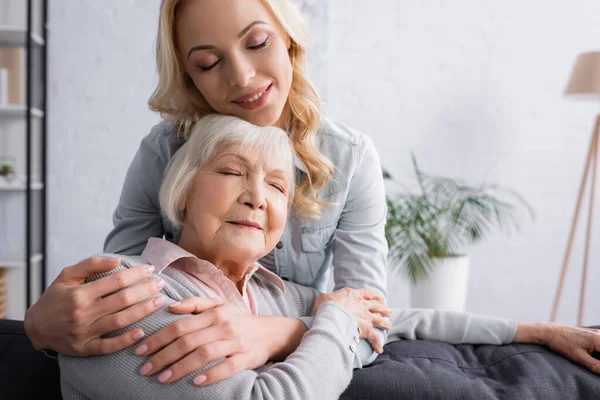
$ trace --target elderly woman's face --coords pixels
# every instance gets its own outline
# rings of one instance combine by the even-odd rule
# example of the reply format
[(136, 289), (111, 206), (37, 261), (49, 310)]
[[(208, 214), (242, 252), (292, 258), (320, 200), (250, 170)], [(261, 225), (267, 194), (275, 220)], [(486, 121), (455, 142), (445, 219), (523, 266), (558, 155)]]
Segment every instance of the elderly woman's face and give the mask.
[(183, 228), (194, 236), (194, 245), (204, 258), (214, 263), (229, 260), (237, 262), (252, 262), (267, 254), (276, 244), (282, 235), (285, 227), (288, 207), (288, 173), (284, 163), (277, 165), (266, 165), (264, 158), (257, 150), (251, 148), (229, 147), (219, 152), (199, 170), (193, 182), (193, 186), (186, 205), (186, 217)]

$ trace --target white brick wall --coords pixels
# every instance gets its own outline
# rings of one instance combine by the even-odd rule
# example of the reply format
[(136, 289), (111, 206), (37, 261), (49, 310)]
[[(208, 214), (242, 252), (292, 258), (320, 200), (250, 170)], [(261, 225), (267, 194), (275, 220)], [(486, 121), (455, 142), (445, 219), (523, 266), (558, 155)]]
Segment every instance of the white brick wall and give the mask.
[[(552, 304), (595, 113), (600, 110), (599, 104), (569, 101), (561, 97), (577, 53), (600, 48), (600, 3), (594, 0), (576, 2), (524, 0), (493, 1), (329, 0), (328, 55), (328, 107), (331, 115), (369, 134), (380, 152), (383, 164), (397, 177), (407, 181), (413, 178), (409, 155), (413, 150), (425, 171), (463, 178), (473, 183), (488, 181), (515, 188), (531, 202), (537, 213), (537, 222), (525, 224), (523, 233), (510, 239), (491, 237), (471, 251), (472, 267), (468, 303), (468, 311), (529, 320), (548, 320)], [(561, 322), (575, 323), (582, 261), (584, 229), (580, 229), (559, 315)], [(592, 251), (585, 323), (598, 323), (600, 312), (600, 252)], [(408, 305), (406, 284), (392, 278), (392, 304)], [(598, 214), (593, 247), (600, 248), (600, 216)]]
[[(494, 236), (470, 251), (473, 258), (468, 310), (529, 320), (547, 320), (560, 267), (596, 105), (565, 100), (560, 97), (577, 52), (598, 48), (600, 4), (594, 0), (543, 2), (535, 0), (471, 1), (328, 0), (327, 26), (312, 23), (316, 50), (311, 59), (311, 72), (328, 105), (329, 115), (371, 135), (381, 154), (383, 163), (398, 177), (410, 179), (409, 154), (413, 149), (426, 171), (462, 177), (472, 182), (493, 181), (519, 190), (537, 210), (537, 222), (526, 224), (522, 235), (509, 239)], [(116, 204), (126, 169), (139, 143), (158, 118), (145, 107), (155, 82), (153, 50), (159, 0), (65, 0), (51, 2), (49, 152), (49, 274), (52, 279), (62, 267), (101, 249), (102, 242), (111, 225), (110, 217)], [(575, 322), (582, 240), (577, 242), (560, 316), (563, 322)], [(590, 286), (586, 323), (598, 322), (600, 293)], [(407, 305), (406, 286), (398, 277), (394, 282), (393, 306)], [(593, 251), (590, 282), (600, 282), (600, 253)], [(593, 244), (600, 245), (600, 225)]]

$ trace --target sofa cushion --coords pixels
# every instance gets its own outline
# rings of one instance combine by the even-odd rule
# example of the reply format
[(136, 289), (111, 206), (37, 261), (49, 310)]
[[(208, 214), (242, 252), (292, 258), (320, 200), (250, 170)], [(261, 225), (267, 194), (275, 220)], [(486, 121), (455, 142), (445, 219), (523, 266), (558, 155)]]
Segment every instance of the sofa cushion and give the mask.
[(31, 399), (42, 398), (46, 400), (62, 399), (60, 387), (60, 373), (57, 360), (48, 356), (44, 352), (35, 350), (27, 336), (25, 335), (23, 321), (0, 320), (0, 399)]
[[(451, 345), (438, 342), (417, 340), (413, 341), (403, 340), (387, 344), (382, 354), (370, 366), (354, 371), (352, 382), (340, 398), (357, 400), (368, 399), (504, 399), (519, 400), (542, 399), (600, 399), (600, 377), (581, 366), (573, 363), (542, 346), (513, 344), (503, 346), (481, 345)], [(598, 352), (593, 355), (598, 359)]]

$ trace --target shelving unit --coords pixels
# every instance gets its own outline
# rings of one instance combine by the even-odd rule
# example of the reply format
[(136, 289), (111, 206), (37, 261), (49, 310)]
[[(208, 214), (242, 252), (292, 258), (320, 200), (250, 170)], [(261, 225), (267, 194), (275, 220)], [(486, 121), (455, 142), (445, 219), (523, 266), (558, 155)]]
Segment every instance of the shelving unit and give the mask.
[[(47, 70), (46, 66), (47, 52), (47, 18), (48, 0), (0, 0), (0, 65), (9, 62), (9, 89), (13, 95), (7, 102), (0, 104), (0, 157), (14, 159), (15, 176), (10, 179), (0, 178), (0, 318), (22, 319), (27, 308), (38, 299), (45, 288), (46, 272), (46, 182)], [(19, 91), (18, 96), (14, 96), (15, 88)]]

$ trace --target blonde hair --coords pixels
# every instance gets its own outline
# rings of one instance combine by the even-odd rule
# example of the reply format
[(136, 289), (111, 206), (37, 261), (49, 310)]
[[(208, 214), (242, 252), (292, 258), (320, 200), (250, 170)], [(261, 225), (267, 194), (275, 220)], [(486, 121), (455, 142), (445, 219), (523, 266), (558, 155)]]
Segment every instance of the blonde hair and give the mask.
[(257, 150), (267, 166), (274, 166), (284, 162), (289, 184), (288, 189), (290, 204), (294, 193), (294, 173), (293, 150), (290, 140), (285, 131), (273, 126), (259, 127), (237, 117), (214, 114), (203, 118), (194, 125), (190, 132), (188, 140), (174, 155), (161, 186), (159, 194), (159, 200), (161, 209), (173, 226), (179, 230), (185, 221), (185, 209), (188, 197), (193, 186), (194, 178), (199, 170), (208, 162), (226, 148), (249, 148)]
[[(321, 215), (323, 207), (331, 204), (318, 199), (318, 193), (331, 178), (334, 172), (334, 165), (318, 150), (317, 135), (320, 123), (320, 100), (315, 88), (309, 80), (306, 69), (307, 53), (310, 43), (308, 30), (300, 14), (288, 0), (262, 0), (277, 20), (290, 39), (290, 47), (288, 51), (292, 67), (292, 82), (287, 102), (290, 118), (287, 122), (287, 130), (296, 154), (305, 167), (307, 175), (298, 182), (294, 199), (295, 212), (300, 216), (318, 219)], [(182, 0), (163, 0), (161, 4), (156, 51), (158, 78), (158, 85), (148, 102), (151, 109), (160, 113), (162, 117), (174, 123), (182, 139), (188, 140), (193, 125), (203, 117), (215, 112), (197, 89), (189, 76), (177, 51), (175, 39), (175, 15)]]

